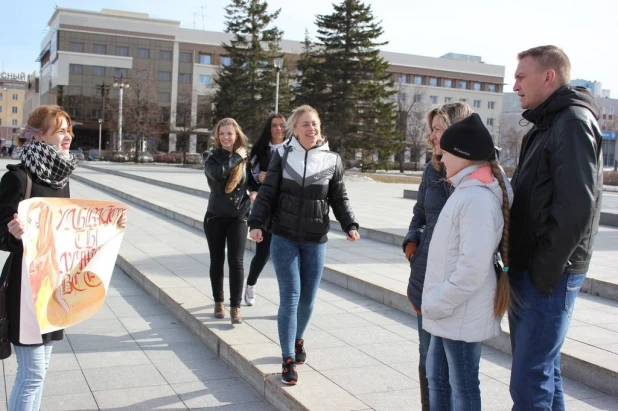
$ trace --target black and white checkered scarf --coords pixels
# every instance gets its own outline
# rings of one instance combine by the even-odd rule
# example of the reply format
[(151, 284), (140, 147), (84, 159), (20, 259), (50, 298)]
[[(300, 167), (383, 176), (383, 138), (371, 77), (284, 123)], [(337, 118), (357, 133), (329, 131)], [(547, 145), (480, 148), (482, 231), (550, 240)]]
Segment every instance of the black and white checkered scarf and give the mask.
[(64, 154), (61, 150), (54, 146), (38, 140), (33, 140), (22, 147), (19, 157), (22, 163), (30, 173), (37, 177), (37, 180), (42, 182), (50, 186), (55, 189), (60, 189), (64, 187), (68, 181), (69, 177), (77, 165), (77, 160), (75, 156), (71, 154)]

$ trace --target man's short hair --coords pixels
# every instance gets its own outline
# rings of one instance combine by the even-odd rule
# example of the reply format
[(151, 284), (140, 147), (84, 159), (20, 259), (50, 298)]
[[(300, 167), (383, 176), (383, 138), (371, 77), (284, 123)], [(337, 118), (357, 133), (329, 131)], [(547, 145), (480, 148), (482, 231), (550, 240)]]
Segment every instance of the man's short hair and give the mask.
[(523, 51), (518, 54), (518, 59), (521, 60), (527, 57), (532, 57), (538, 65), (540, 70), (547, 70), (551, 69), (555, 71), (557, 75), (564, 85), (570, 82), (571, 63), (565, 52), (559, 47), (551, 45), (547, 45), (545, 46), (539, 46)]

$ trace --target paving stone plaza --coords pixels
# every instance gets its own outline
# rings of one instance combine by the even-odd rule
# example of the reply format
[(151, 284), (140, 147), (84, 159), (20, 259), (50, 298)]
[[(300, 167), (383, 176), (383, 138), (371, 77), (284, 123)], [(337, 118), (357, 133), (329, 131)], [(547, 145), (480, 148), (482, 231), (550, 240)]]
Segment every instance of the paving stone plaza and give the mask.
[[(353, 208), (362, 227), (360, 242), (348, 243), (335, 223), (329, 236), (326, 265), (314, 316), (306, 337), (307, 363), (299, 367), (299, 386), (285, 387), (280, 382), (281, 362), (276, 320), (279, 288), (270, 262), (258, 281), (256, 306), (241, 308), (244, 324), (232, 327), (228, 314), (224, 320), (214, 320), (209, 275), (209, 255), (202, 224), (208, 200), (208, 187), (202, 170), (167, 166), (96, 163), (81, 163), (71, 179), (71, 197), (122, 201), (132, 207), (128, 213), (128, 225), (105, 306), (92, 318), (67, 330), (65, 340), (55, 345), (41, 410), (183, 410), (187, 409), (256, 410), (420, 410), (418, 383), (418, 338), (415, 318), (405, 295), (410, 270), (400, 246), (412, 215), (414, 200), (403, 197), (403, 189), (418, 189), (412, 185), (349, 181), (347, 186)], [(589, 275), (576, 304), (572, 325), (561, 353), (568, 410), (618, 410), (618, 226), (601, 226)], [(511, 361), (507, 322), (503, 321), (503, 335), (484, 344), (480, 375), (483, 406), (485, 410), (510, 410), (511, 404), (508, 389)], [(5, 409), (16, 369), (14, 356), (2, 362), (3, 394), (0, 398), (0, 410)], [(618, 193), (605, 192), (603, 201), (605, 213), (618, 214)], [(245, 273), (248, 269), (255, 244), (248, 242), (245, 257)], [(0, 173), (4, 173), (10, 161), (0, 159)], [(3, 263), (7, 253), (0, 253)]]

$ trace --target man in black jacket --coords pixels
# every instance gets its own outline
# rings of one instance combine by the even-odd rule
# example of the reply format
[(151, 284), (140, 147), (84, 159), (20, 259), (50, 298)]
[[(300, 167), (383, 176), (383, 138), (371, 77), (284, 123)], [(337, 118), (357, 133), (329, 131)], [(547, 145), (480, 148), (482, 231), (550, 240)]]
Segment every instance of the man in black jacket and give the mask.
[(535, 125), (523, 139), (518, 166), (512, 181), (515, 197), (512, 205), (509, 242), (510, 250), (510, 285), (522, 301), (510, 311), (509, 319), (513, 357), (510, 390), (515, 410), (565, 410), (560, 369), (560, 351), (568, 330), (576, 297), (588, 270), (600, 216), (603, 177), (601, 145), (601, 133), (598, 125), (599, 107), (585, 88), (569, 86), (570, 64), (568, 57), (560, 48), (553, 46), (541, 46), (520, 53), (513, 90), (519, 94), (524, 118)]

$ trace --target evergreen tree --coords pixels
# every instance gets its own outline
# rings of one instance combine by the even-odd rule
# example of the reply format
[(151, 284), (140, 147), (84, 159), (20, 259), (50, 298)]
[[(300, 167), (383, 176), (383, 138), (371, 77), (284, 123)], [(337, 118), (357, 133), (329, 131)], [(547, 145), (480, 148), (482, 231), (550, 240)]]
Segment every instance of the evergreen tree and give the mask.
[(307, 29), (305, 32), (305, 39), (302, 43), (302, 52), (296, 66), (297, 70), (296, 85), (294, 91), (294, 102), (295, 106), (307, 104), (313, 107), (321, 114), (326, 107), (324, 100), (325, 95), (328, 91), (328, 84), (325, 76), (322, 70), (320, 57), (316, 46), (311, 40)]
[(317, 56), (320, 63), (320, 70), (327, 86), (320, 90), (322, 101), (321, 113), (324, 134), (328, 137), (331, 149), (336, 149), (344, 159), (347, 152), (357, 149), (378, 150), (382, 156), (387, 156), (398, 150), (397, 141), (395, 104), (392, 97), (396, 92), (393, 88), (392, 75), (386, 72), (390, 64), (379, 56), (379, 48), (387, 43), (377, 41), (383, 32), (379, 22), (375, 21), (371, 7), (358, 0), (344, 0), (339, 4), (334, 6), (334, 12), (329, 15), (317, 15), (317, 21), (319, 42)]
[[(215, 82), (218, 87), (214, 98), (215, 108), (215, 120), (230, 116), (239, 123), (246, 135), (255, 140), (258, 136), (269, 113), (274, 112), (275, 100), (275, 70), (272, 65), (275, 57), (283, 57), (279, 51), (279, 44), (283, 34), (274, 24), (280, 10), (268, 14), (268, 3), (263, 0), (233, 0), (226, 8), (226, 27), (225, 32), (233, 34), (233, 39), (227, 44), (222, 45), (230, 59), (230, 64), (219, 69)], [(279, 106), (281, 111), (289, 106), (290, 91), (285, 68), (280, 79), (280, 93)]]

